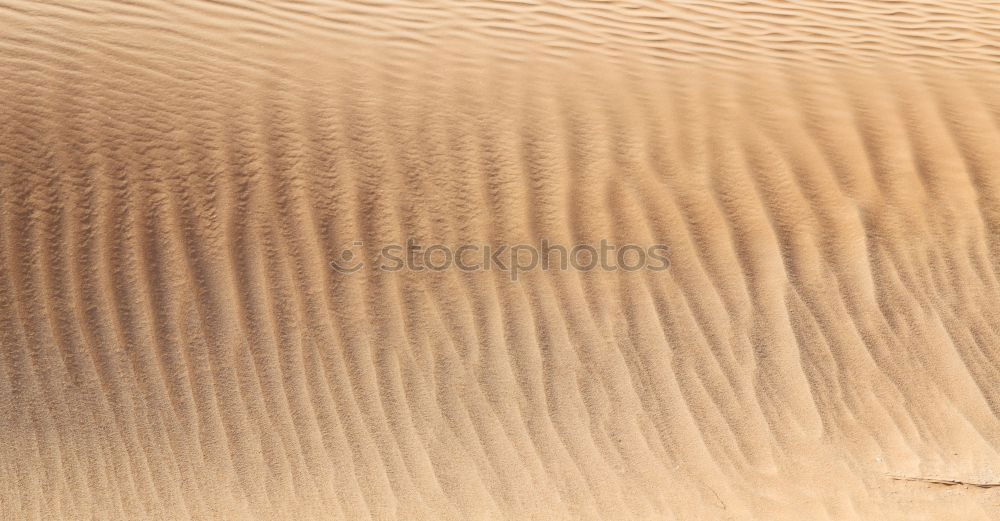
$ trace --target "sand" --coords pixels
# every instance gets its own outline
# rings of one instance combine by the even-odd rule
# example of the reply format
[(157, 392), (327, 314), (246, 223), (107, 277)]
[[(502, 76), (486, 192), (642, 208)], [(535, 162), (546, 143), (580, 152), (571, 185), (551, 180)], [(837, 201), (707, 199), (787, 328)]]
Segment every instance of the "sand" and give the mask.
[[(0, 0), (0, 520), (952, 520), (1000, 520), (1000, 43), (1000, 9), (983, 2), (563, 1), (52, 1)], [(356, 259), (374, 260), (379, 246), (413, 239), (425, 244), (622, 243), (668, 245), (669, 270), (530, 270), (515, 281), (500, 271), (336, 271), (329, 263), (359, 241)]]

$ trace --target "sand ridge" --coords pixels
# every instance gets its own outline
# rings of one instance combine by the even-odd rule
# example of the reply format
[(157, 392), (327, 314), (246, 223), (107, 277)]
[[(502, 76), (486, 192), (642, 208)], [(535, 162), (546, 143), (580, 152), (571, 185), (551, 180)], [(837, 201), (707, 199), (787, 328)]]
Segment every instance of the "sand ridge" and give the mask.
[[(70, 4), (12, 1), (0, 10), (0, 184), (0, 519), (994, 519), (999, 511), (1000, 313), (1000, 98), (989, 38), (997, 20), (988, 4), (651, 2), (142, 2)], [(499, 272), (335, 272), (328, 263), (357, 240), (362, 258), (411, 237), (425, 244), (624, 243), (669, 245), (669, 271), (531, 271), (516, 282)]]

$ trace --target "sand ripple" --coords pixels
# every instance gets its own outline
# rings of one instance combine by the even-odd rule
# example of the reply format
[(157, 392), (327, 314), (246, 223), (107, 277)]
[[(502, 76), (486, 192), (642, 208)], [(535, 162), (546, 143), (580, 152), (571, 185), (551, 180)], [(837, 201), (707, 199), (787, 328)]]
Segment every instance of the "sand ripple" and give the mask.
[[(644, 1), (346, 2), (153, 1), (64, 3), (7, 0), (0, 7), (0, 519), (995, 519), (1000, 506), (1000, 423), (1000, 92), (995, 71), (1000, 15), (989, 3)], [(662, 272), (530, 271), (518, 283), (497, 272), (337, 273), (327, 265), (347, 243), (398, 244), (410, 237), (427, 244), (611, 241), (669, 245), (671, 268)]]

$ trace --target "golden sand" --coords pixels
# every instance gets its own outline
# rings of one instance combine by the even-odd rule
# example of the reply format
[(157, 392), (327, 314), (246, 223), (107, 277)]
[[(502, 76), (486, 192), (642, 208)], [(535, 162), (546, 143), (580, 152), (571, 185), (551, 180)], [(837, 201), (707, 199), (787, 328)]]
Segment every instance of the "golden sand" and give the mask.
[[(1000, 13), (986, 2), (541, 0), (59, 1), (0, 0), (0, 520), (654, 520), (1000, 520)], [(566, 245), (607, 241), (670, 246), (668, 271), (531, 270), (513, 282), (505, 272), (461, 270), (339, 273), (328, 264), (356, 241), (365, 260), (382, 244), (517, 244), (544, 239)]]

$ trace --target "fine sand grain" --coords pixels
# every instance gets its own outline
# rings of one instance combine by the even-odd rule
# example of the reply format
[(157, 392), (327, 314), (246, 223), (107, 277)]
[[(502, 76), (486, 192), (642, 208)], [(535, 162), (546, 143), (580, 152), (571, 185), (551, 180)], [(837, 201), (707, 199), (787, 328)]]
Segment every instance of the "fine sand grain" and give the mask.
[[(929, 1), (375, 0), (86, 0), (0, 0), (0, 520), (1000, 520), (1000, 13), (988, 2)], [(515, 281), (501, 271), (336, 271), (329, 264), (358, 241), (357, 259), (373, 260), (382, 244), (421, 244), (619, 243), (668, 245), (670, 266), (666, 271), (531, 270)]]

